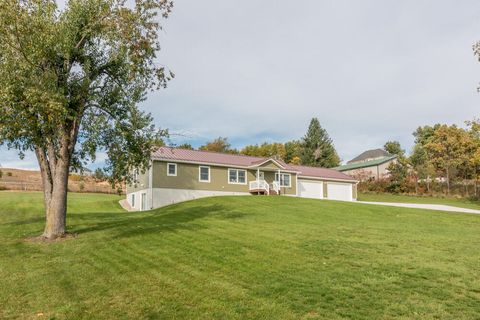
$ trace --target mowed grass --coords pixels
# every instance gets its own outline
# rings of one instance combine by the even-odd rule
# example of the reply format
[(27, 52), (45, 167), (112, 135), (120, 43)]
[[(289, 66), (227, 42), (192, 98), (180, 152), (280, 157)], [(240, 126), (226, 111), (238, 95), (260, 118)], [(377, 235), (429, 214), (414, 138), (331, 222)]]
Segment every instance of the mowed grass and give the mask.
[(359, 201), (384, 202), (416, 203), (423, 204), (430, 204), (447, 205), (459, 207), (464, 208), (480, 210), (480, 201), (476, 201), (463, 198), (444, 197), (418, 196), (404, 195), (400, 195), (384, 193), (359, 193), (358, 198)]
[(77, 238), (50, 243), (29, 242), (24, 239), (41, 234), (43, 226), (42, 197), (41, 193), (18, 193), (0, 192), (0, 318), (13, 319), (321, 319), (478, 319), (480, 314), (480, 216), (431, 211), (283, 197), (220, 197), (197, 200), (149, 212), (125, 213), (118, 205), (116, 196), (70, 193), (68, 223), (70, 231), (79, 233)]

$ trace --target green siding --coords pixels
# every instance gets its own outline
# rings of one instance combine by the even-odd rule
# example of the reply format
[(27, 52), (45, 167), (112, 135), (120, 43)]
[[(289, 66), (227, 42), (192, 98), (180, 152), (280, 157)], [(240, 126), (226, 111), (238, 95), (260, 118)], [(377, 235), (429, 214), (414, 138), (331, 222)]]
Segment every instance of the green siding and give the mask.
[(142, 173), (140, 172), (138, 176), (137, 182), (133, 184), (127, 185), (126, 189), (127, 193), (131, 193), (150, 188), (149, 187), (149, 172), (147, 169), (146, 171)]
[(280, 169), (280, 170), (282, 169), (278, 166), (272, 161), (269, 161), (264, 164), (260, 166), (259, 165), (260, 170), (265, 169), (272, 169), (276, 170)]
[[(154, 161), (153, 166), (153, 188), (189, 189), (194, 190), (220, 191), (231, 192), (249, 192), (249, 182), (256, 180), (256, 169), (238, 169), (247, 171), (247, 184), (228, 184), (228, 168), (237, 169), (234, 167), (225, 167), (210, 165), (204, 165), (210, 167), (210, 182), (199, 182), (199, 166), (204, 166), (199, 164), (177, 163), (177, 176), (167, 176), (167, 163), (173, 163), (175, 162)], [(291, 188), (281, 188), (281, 194), (296, 195), (296, 175), (291, 173)], [(265, 180), (271, 184), (274, 180), (275, 171), (264, 171)]]

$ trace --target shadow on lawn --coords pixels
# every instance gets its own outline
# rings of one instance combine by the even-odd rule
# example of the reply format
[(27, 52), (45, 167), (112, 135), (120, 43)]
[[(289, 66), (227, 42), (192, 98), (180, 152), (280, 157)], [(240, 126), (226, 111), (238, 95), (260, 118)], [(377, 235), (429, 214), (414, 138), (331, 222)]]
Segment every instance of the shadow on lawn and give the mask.
[[(206, 227), (196, 222), (205, 218), (226, 219), (238, 219), (243, 217), (246, 213), (228, 211), (223, 205), (214, 204), (208, 205), (174, 209), (166, 208), (162, 212), (158, 213), (158, 211), (121, 213), (97, 213), (75, 214), (72, 220), (75, 220), (72, 226), (71, 231), (80, 235), (85, 233), (111, 230), (116, 238), (129, 237), (154, 233), (169, 232), (173, 232), (180, 229), (195, 230)], [(79, 220), (84, 220), (79, 223)]]
[(8, 222), (4, 223), (0, 223), (0, 225), (5, 226), (11, 225), (14, 226), (28, 225), (31, 224), (41, 223), (45, 221), (45, 217), (43, 216), (39, 217), (34, 217), (23, 220), (17, 221)]

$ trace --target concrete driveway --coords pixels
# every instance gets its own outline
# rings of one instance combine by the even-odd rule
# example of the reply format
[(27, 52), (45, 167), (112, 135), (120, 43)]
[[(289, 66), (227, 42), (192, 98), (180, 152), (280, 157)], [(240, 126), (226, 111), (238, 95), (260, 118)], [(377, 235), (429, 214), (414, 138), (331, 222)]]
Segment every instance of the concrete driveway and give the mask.
[(427, 204), (405, 203), (401, 203), (379, 202), (357, 201), (357, 203), (388, 206), (399, 207), (413, 208), (422, 209), (453, 212), (461, 213), (480, 214), (480, 210), (470, 209), (451, 206), (447, 205)]

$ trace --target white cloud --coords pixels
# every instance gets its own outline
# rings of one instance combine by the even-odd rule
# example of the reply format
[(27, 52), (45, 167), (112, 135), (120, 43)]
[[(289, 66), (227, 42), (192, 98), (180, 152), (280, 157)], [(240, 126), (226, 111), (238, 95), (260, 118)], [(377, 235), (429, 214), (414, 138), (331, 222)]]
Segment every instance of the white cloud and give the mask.
[(317, 117), (330, 134), (341, 157), (346, 161), (368, 148), (381, 147), (386, 140), (397, 139), (409, 150), (413, 142), (412, 133), (417, 126), (439, 122), (460, 124), (479, 115), (480, 95), (475, 91), (480, 79), (480, 65), (472, 55), (471, 45), (480, 39), (480, 7), (477, 1), (386, 1), (306, 0), (295, 2), (288, 1), (176, 0), (172, 16), (165, 21), (162, 36), (163, 49), (159, 56), (159, 61), (174, 71), (176, 76), (167, 89), (151, 94), (142, 107), (154, 114), (156, 124), (181, 135), (172, 137), (174, 142), (191, 141), (196, 143), (219, 136), (227, 136), (237, 147), (249, 143), (295, 139), (303, 135), (311, 117)]

